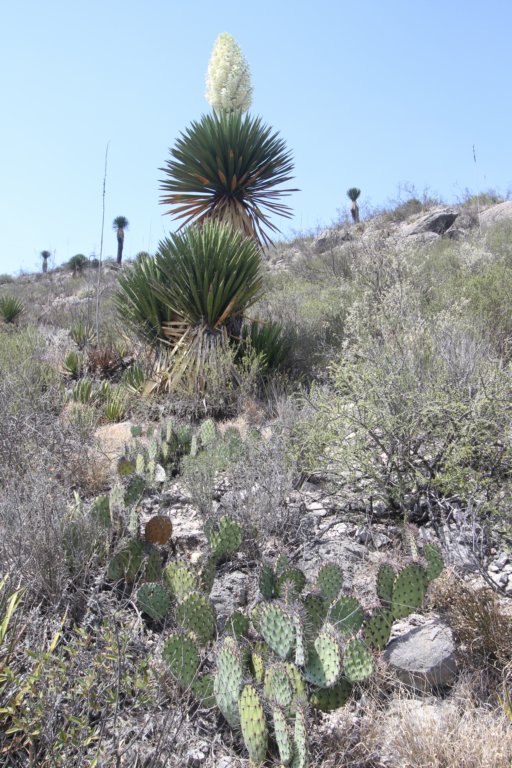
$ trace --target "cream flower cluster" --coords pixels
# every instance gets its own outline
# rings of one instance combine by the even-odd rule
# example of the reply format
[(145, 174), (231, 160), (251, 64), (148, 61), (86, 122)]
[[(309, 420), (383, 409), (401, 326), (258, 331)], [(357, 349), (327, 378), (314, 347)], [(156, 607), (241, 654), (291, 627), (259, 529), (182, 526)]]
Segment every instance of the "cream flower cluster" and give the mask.
[(238, 44), (232, 36), (227, 33), (221, 33), (216, 40), (208, 66), (206, 98), (217, 113), (238, 111), (245, 112), (250, 106), (252, 99), (252, 90), (249, 67)]

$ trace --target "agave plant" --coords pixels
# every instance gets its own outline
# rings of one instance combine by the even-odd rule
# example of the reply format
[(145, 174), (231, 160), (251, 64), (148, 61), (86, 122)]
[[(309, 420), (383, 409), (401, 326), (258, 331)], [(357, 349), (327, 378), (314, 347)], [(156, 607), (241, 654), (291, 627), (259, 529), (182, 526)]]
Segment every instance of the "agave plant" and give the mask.
[(271, 242), (264, 228), (275, 232), (279, 231), (269, 218), (273, 213), (288, 217), (292, 214), (287, 206), (278, 201), (281, 195), (296, 191), (292, 189), (277, 189), (279, 185), (290, 181), (293, 167), (291, 155), (286, 149), (284, 141), (258, 118), (236, 112), (201, 117), (200, 122), (195, 122), (184, 132), (170, 151), (171, 157), (162, 170), (167, 176), (161, 183), (162, 194), (161, 203), (170, 206), (169, 212), (176, 219), (184, 219), (182, 227), (192, 222), (202, 223), (209, 219), (215, 219), (226, 223), (262, 245)]
[(0, 298), (0, 316), (5, 323), (14, 324), (24, 311), (24, 306), (20, 299), (11, 295), (7, 295)]

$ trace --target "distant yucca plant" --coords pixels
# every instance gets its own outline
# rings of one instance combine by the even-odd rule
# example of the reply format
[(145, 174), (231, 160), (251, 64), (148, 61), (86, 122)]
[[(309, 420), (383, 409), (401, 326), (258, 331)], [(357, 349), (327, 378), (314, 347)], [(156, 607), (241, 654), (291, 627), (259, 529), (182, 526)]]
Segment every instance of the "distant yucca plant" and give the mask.
[(92, 380), (84, 378), (76, 382), (73, 388), (72, 393), (72, 397), (73, 401), (83, 404), (87, 404), (91, 400), (92, 396)]
[(64, 374), (73, 378), (77, 378), (79, 374), (82, 365), (82, 361), (80, 355), (76, 351), (72, 350), (67, 353), (62, 366)]
[(120, 390), (112, 390), (107, 397), (104, 411), (105, 417), (109, 422), (115, 423), (120, 421), (125, 417), (127, 404), (127, 398), (125, 393)]
[(73, 325), (69, 332), (70, 337), (80, 350), (84, 349), (94, 341), (95, 337), (95, 331), (93, 326), (89, 323), (80, 321)]
[(23, 303), (19, 298), (9, 295), (7, 295), (0, 298), (0, 315), (5, 323), (14, 324), (21, 315), (22, 315), (25, 310)]
[(347, 195), (352, 202), (351, 209), (351, 213), (354, 223), (359, 223), (360, 219), (359, 214), (359, 208), (357, 204), (357, 200), (361, 193), (361, 189), (355, 188), (351, 188), (347, 191)]

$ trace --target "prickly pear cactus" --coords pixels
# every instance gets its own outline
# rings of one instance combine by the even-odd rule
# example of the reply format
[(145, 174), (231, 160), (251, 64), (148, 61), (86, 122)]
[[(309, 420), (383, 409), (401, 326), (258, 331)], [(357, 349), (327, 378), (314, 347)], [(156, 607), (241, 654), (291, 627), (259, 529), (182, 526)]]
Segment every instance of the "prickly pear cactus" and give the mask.
[(250, 628), (250, 621), (242, 612), (237, 610), (232, 613), (227, 620), (224, 631), (234, 636), (235, 638), (240, 639), (248, 636)]
[(325, 563), (320, 569), (317, 576), (316, 586), (324, 599), (330, 604), (339, 594), (343, 585), (343, 573), (340, 567), (335, 563)]
[(127, 507), (139, 501), (143, 494), (146, 487), (146, 483), (144, 479), (141, 475), (132, 475), (129, 480), (126, 486), (124, 496), (124, 502)]
[(342, 670), (342, 658), (339, 640), (334, 628), (330, 625), (325, 625), (323, 629), (314, 642), (314, 647), (310, 649), (306, 666), (304, 670), (305, 677), (309, 682), (322, 688), (329, 687), (335, 685), (341, 674)]
[(352, 685), (343, 676), (335, 685), (330, 688), (319, 688), (312, 690), (309, 702), (313, 708), (326, 712), (333, 711), (342, 707), (346, 704), (350, 697), (352, 690)]
[(426, 589), (426, 575), (424, 570), (416, 563), (412, 563), (401, 570), (394, 581), (391, 609), (394, 619), (399, 619), (407, 616), (422, 605)]
[(344, 649), (343, 656), (343, 664), (346, 678), (350, 683), (361, 682), (368, 678), (372, 674), (374, 666), (373, 657), (365, 643), (358, 639), (354, 638), (348, 642)]
[(275, 595), (280, 598), (285, 597), (285, 592), (293, 597), (297, 598), (306, 586), (306, 578), (303, 572), (297, 568), (288, 568), (278, 576), (275, 582)]
[(427, 562), (426, 575), (427, 581), (429, 582), (440, 576), (441, 572), (443, 571), (444, 565), (442, 553), (439, 547), (431, 543), (427, 543), (424, 547), (423, 552), (423, 556)]
[(156, 621), (162, 621), (168, 613), (170, 608), (170, 596), (161, 584), (153, 582), (149, 582), (142, 585), (137, 592), (137, 605), (140, 611), (144, 613)]
[(328, 615), (328, 620), (335, 628), (339, 632), (344, 635), (356, 635), (363, 623), (364, 619), (364, 611), (357, 599), (351, 596), (343, 596), (331, 605)]
[(123, 579), (128, 583), (133, 583), (139, 580), (144, 579), (150, 581), (158, 581), (161, 575), (161, 560), (158, 551), (149, 545), (145, 545), (141, 542), (135, 539), (130, 539), (124, 542), (121, 548), (110, 561), (107, 570), (107, 578), (111, 581), (118, 581)]
[(245, 745), (253, 764), (258, 765), (264, 762), (266, 756), (268, 743), (268, 732), (265, 714), (260, 697), (256, 689), (249, 684), (244, 687), (240, 696), (239, 704), (240, 724)]
[(282, 708), (275, 706), (272, 709), (272, 715), (274, 730), (274, 734), (278, 749), (281, 763), (284, 766), (289, 766), (293, 757), (293, 743), (290, 729), (288, 725), (286, 716)]
[(198, 575), (195, 571), (191, 569), (186, 561), (176, 560), (168, 564), (164, 570), (164, 580), (172, 596), (180, 603), (186, 596), (192, 592), (197, 591), (198, 587)]
[(217, 436), (217, 429), (215, 423), (212, 419), (206, 419), (201, 425), (199, 429), (199, 438), (202, 446), (207, 447), (211, 445), (215, 440)]
[(294, 754), (292, 764), (292, 768), (307, 768), (309, 761), (308, 734), (307, 713), (305, 705), (298, 707), (295, 715), (294, 732)]
[(239, 524), (227, 515), (225, 515), (217, 520), (211, 519), (205, 524), (204, 530), (211, 549), (212, 555), (217, 558), (225, 557), (236, 553), (240, 548), (242, 541), (242, 530)]
[(259, 588), (262, 595), (266, 600), (271, 600), (274, 595), (275, 583), (276, 579), (274, 570), (270, 564), (263, 564), (260, 572), (259, 581)]
[(239, 724), (239, 713), (238, 704), (244, 676), (244, 666), (241, 652), (235, 640), (230, 637), (225, 637), (217, 658), (217, 669), (214, 681), (214, 693), (218, 707), (232, 728), (237, 728)]
[(393, 620), (393, 616), (390, 610), (385, 608), (381, 608), (375, 610), (369, 618), (364, 622), (364, 632), (367, 643), (378, 650), (382, 651), (389, 642)]
[(216, 619), (215, 610), (212, 602), (205, 596), (198, 592), (191, 592), (183, 598), (176, 608), (176, 621), (178, 625), (193, 633), (200, 645), (206, 645), (213, 639), (216, 634)]
[(196, 677), (199, 668), (200, 662), (199, 652), (195, 642), (189, 634), (181, 631), (176, 631), (171, 634), (164, 645), (163, 654), (163, 658), (169, 667), (172, 674), (182, 688), (188, 688)]
[(269, 646), (281, 659), (285, 660), (292, 652), (295, 646), (296, 634), (295, 625), (293, 617), (287, 610), (276, 603), (261, 604), (259, 611), (258, 619), (260, 631), (262, 636)]
[(287, 667), (288, 666), (281, 662), (268, 667), (265, 674), (264, 683), (264, 692), (267, 699), (271, 704), (277, 705), (285, 709), (289, 707), (294, 697), (294, 687), (292, 678)]
[(394, 569), (388, 564), (384, 564), (379, 569), (377, 576), (377, 582), (376, 587), (377, 595), (384, 604), (391, 604), (393, 593), (393, 588), (396, 576)]

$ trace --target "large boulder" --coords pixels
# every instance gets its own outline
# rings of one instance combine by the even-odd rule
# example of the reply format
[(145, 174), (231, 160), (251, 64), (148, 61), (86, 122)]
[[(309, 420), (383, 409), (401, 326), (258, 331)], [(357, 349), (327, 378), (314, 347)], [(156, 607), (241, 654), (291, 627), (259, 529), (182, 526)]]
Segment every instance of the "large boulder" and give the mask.
[(421, 235), (428, 232), (443, 235), (453, 224), (459, 214), (458, 212), (450, 208), (438, 208), (422, 216), (411, 223), (405, 223), (401, 226), (400, 231), (403, 236)]
[(344, 228), (340, 229), (329, 229), (322, 232), (318, 235), (313, 244), (314, 251), (319, 254), (320, 254), (344, 243), (353, 240), (353, 235), (348, 228)]
[(438, 619), (431, 619), (422, 626), (410, 630), (390, 642), (383, 654), (384, 658), (394, 670), (398, 678), (407, 685), (419, 690), (425, 691), (434, 688), (450, 686), (454, 681), (457, 673), (457, 666), (455, 656), (455, 646), (451, 629)]
[(485, 228), (504, 221), (508, 221), (512, 222), (512, 201), (506, 201), (490, 207), (481, 212), (479, 221), (481, 226)]

